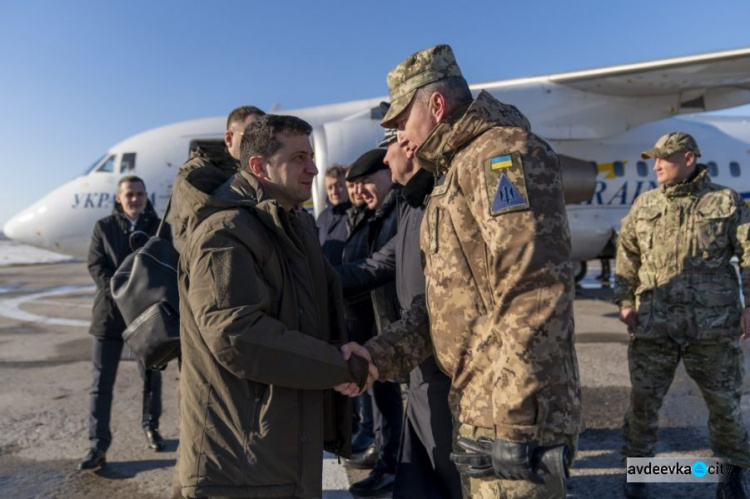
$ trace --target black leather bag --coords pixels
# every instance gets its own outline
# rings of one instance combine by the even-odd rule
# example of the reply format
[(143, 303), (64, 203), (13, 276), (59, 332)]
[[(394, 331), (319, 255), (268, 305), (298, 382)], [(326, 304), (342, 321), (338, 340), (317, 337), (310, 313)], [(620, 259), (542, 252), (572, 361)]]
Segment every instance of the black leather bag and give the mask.
[[(123, 334), (123, 340), (148, 369), (164, 369), (168, 362), (176, 358), (180, 350), (179, 327), (179, 300), (177, 276), (177, 268), (179, 255), (169, 240), (161, 237), (171, 203), (171, 199), (155, 236), (150, 237), (142, 232), (133, 233), (130, 238), (131, 246), (134, 250), (123, 262), (113, 276), (110, 282), (112, 296), (119, 309), (127, 327)], [(138, 239), (147, 241), (138, 248)]]

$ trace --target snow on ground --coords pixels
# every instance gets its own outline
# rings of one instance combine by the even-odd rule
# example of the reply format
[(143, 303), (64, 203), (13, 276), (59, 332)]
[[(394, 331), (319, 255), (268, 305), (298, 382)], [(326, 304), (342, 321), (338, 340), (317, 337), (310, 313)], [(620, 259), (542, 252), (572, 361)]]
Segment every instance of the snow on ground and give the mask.
[(59, 263), (64, 262), (77, 261), (78, 259), (74, 257), (22, 244), (8, 239), (0, 232), (0, 267), (24, 264)]

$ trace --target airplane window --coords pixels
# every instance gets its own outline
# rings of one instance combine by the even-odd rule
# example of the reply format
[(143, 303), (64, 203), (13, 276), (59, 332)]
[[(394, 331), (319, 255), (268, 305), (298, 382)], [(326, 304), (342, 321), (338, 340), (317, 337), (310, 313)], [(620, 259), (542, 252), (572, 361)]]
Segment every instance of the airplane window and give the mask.
[(637, 171), (639, 176), (643, 177), (647, 177), (648, 175), (648, 165), (643, 161), (638, 161), (637, 164)]
[(613, 168), (615, 176), (620, 177), (624, 176), (624, 166), (623, 162), (619, 161), (615, 161), (613, 165)]
[(740, 175), (740, 166), (738, 162), (730, 162), (730, 174), (734, 177), (739, 177)]
[(717, 177), (719, 173), (718, 172), (718, 167), (716, 163), (710, 160), (707, 164), (708, 169), (708, 173), (710, 177)]
[(110, 173), (114, 172), (115, 168), (115, 162), (116, 156), (110, 156), (96, 168), (96, 172), (105, 172)]
[(136, 162), (136, 153), (124, 153), (122, 158), (121, 165), (121, 173), (129, 173), (135, 170)]
[(86, 175), (93, 171), (102, 161), (105, 157), (107, 155), (104, 155), (100, 157), (88, 167), (86, 169), (83, 173), (83, 175)]

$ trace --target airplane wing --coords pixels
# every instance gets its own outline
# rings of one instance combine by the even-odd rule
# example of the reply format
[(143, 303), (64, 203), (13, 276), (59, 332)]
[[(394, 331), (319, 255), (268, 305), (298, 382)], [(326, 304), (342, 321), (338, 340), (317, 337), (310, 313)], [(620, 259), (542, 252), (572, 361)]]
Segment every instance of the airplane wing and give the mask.
[(645, 123), (676, 115), (718, 110), (750, 103), (750, 48), (733, 50), (553, 75), (488, 83), (471, 86), (475, 90), (486, 89), (502, 100), (515, 104), (528, 116), (537, 132), (550, 139), (563, 140), (596, 139), (618, 134)]

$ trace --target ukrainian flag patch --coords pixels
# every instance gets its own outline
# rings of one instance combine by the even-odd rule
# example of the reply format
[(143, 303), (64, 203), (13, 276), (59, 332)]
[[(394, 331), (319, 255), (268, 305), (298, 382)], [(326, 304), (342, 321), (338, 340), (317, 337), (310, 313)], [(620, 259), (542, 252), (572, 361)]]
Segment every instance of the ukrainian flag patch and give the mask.
[(492, 170), (496, 170), (510, 167), (514, 164), (513, 163), (511, 155), (501, 155), (490, 159), (490, 166)]
[(523, 167), (522, 156), (518, 153), (514, 152), (508, 154), (492, 155), (484, 162), (485, 184), (489, 215), (495, 216), (507, 213), (526, 210), (530, 208), (529, 199)]

